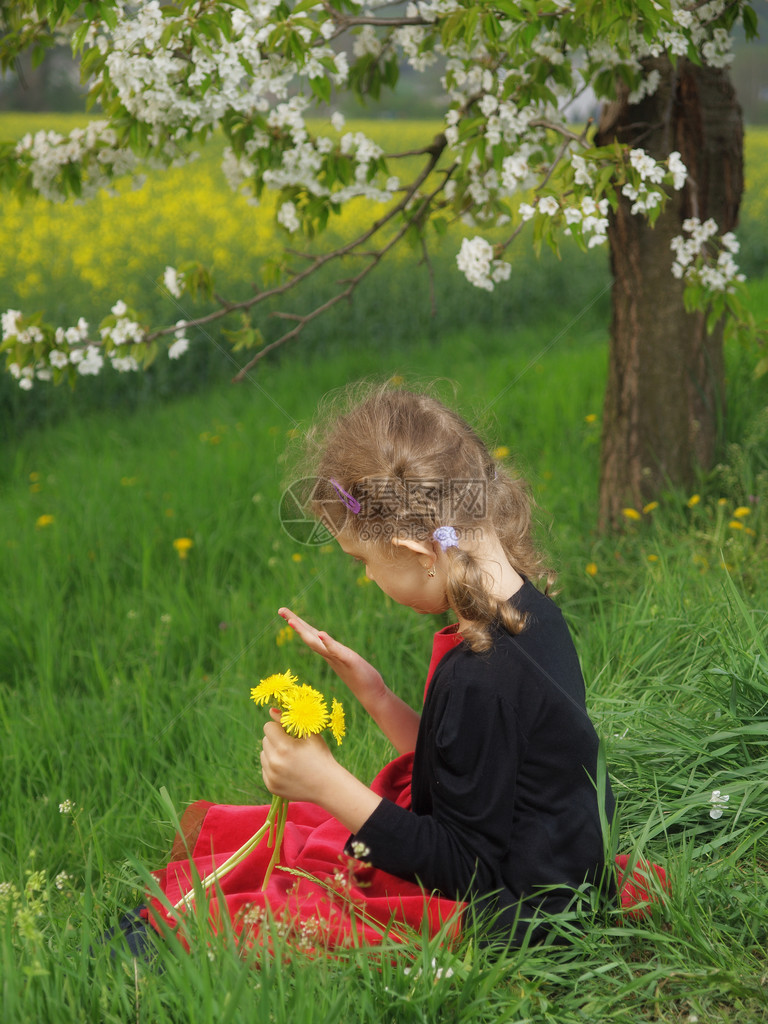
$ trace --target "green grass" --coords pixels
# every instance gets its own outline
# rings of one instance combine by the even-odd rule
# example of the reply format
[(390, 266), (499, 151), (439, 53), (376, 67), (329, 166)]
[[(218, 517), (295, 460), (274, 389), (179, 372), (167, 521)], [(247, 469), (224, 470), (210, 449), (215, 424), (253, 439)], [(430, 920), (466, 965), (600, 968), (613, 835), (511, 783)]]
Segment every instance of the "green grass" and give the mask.
[[(751, 381), (740, 352), (731, 353), (732, 400), (739, 410), (726, 466), (701, 481), (698, 504), (681, 494), (659, 495), (660, 506), (617, 537), (594, 533), (601, 396), (605, 373), (604, 334), (583, 310), (584, 304), (513, 333), (492, 327), (373, 350), (310, 352), (264, 364), (248, 383), (125, 410), (64, 416), (48, 427), (27, 429), (0, 465), (0, 725), (3, 795), (0, 805), (0, 882), (6, 884), (0, 927), (2, 1021), (357, 1022), (718, 1022), (762, 1023), (768, 1011), (767, 829), (768, 593), (765, 510), (768, 497), (766, 382)], [(289, 604), (372, 660), (405, 699), (418, 704), (435, 622), (415, 616), (358, 581), (359, 570), (334, 549), (301, 547), (280, 529), (276, 507), (291, 468), (283, 460), (289, 434), (312, 418), (319, 396), (351, 379), (373, 374), (446, 379), (439, 390), (512, 456), (534, 483), (542, 539), (561, 568), (559, 601), (572, 625), (588, 682), (589, 700), (621, 805), (614, 844), (665, 865), (672, 879), (672, 896), (647, 922), (632, 922), (611, 909), (564, 916), (558, 927), (572, 943), (494, 959), (467, 940), (452, 951), (433, 941), (308, 961), (277, 942), (278, 954), (239, 957), (223, 937), (202, 936), (190, 955), (160, 946), (161, 973), (146, 971), (92, 943), (123, 908), (136, 903), (150, 868), (163, 865), (174, 830), (161, 787), (179, 810), (199, 796), (221, 802), (266, 802), (255, 751), (263, 717), (246, 698), (255, 678), (287, 667), (338, 695), (341, 684), (297, 645), (277, 646), (279, 605)], [(392, 751), (348, 700), (349, 734), (339, 755), (358, 776), (370, 778)], [(731, 797), (722, 818), (710, 819), (710, 793), (717, 788)], [(186, 561), (179, 561), (172, 540), (185, 535), (195, 542)], [(65, 799), (76, 803), (71, 816), (58, 811)]]

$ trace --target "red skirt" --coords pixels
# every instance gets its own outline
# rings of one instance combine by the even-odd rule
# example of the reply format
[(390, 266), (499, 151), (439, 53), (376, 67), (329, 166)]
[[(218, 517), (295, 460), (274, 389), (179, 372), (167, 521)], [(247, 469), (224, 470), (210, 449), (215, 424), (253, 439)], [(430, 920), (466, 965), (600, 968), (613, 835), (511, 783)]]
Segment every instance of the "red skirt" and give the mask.
[[(207, 894), (208, 917), (215, 932), (231, 926), (239, 943), (269, 945), (270, 927), (295, 947), (310, 953), (320, 950), (380, 944), (384, 938), (408, 942), (408, 930), (432, 937), (442, 931), (447, 942), (460, 935), (463, 904), (428, 893), (422, 888), (344, 853), (349, 831), (314, 803), (294, 802), (289, 804), (280, 860), (263, 891), (261, 887), (273, 851), (264, 839), (254, 851), (226, 875)], [(191, 807), (182, 820), (182, 831), (188, 833), (184, 819), (193, 825), (192, 865), (179, 836), (166, 869), (153, 873), (162, 895), (151, 897), (143, 915), (159, 932), (173, 931), (185, 946), (190, 944), (184, 916), (195, 913), (194, 907), (173, 909), (193, 887), (193, 872), (202, 880), (241, 847), (264, 823), (271, 806), (216, 805), (201, 801)], [(616, 857), (618, 892), (623, 913), (635, 919), (645, 916), (649, 908), (670, 887), (663, 868), (644, 861), (630, 865), (627, 856)], [(413, 754), (403, 755), (386, 766), (371, 784), (372, 791), (406, 808), (410, 807)], [(232, 923), (222, 925), (222, 914)]]
[[(463, 904), (427, 893), (423, 888), (344, 854), (349, 831), (315, 804), (295, 801), (289, 804), (280, 860), (263, 891), (261, 887), (273, 850), (265, 840), (207, 893), (208, 915), (215, 931), (222, 930), (222, 915), (226, 913), (239, 942), (267, 944), (271, 926), (295, 947), (311, 952), (322, 949), (379, 944), (385, 938), (406, 939), (405, 925), (431, 937), (444, 928), (447, 940), (458, 936)], [(146, 915), (151, 924), (160, 932), (170, 929), (188, 946), (184, 917), (195, 909), (172, 909), (193, 886), (193, 871), (202, 879), (235, 852), (264, 824), (270, 807), (205, 804), (201, 802), (189, 809), (202, 822), (191, 851), (193, 867), (180, 842), (174, 844), (174, 857), (164, 870), (153, 873), (163, 896), (151, 898)], [(409, 807), (413, 754), (406, 754), (387, 765), (371, 784), (374, 792), (404, 807)]]

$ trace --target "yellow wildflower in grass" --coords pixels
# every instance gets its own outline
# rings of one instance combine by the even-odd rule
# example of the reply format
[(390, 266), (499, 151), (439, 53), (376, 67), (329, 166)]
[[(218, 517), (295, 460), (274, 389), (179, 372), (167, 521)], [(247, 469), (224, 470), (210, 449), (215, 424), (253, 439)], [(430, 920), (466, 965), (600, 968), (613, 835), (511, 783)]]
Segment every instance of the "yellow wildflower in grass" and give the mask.
[(506, 446), (498, 446), (492, 453), (494, 458), (500, 460), (508, 457), (510, 453), (510, 449)]
[(744, 530), (744, 524), (740, 521), (735, 519), (729, 522), (729, 527), (734, 530)]
[(719, 498), (717, 504), (721, 507), (726, 506), (728, 503), (728, 499), (724, 498)]
[(598, 572), (598, 565), (594, 562), (589, 562), (585, 567), (586, 574), (592, 577), (596, 576)]
[(194, 546), (194, 542), (188, 537), (175, 538), (173, 542), (173, 546), (181, 560), (185, 560), (188, 556), (189, 550)]
[(343, 739), (346, 731), (344, 710), (342, 704), (335, 698), (333, 698), (330, 716), (329, 726), (337, 745), (341, 745)]
[(699, 504), (701, 499), (699, 494), (694, 494), (687, 500), (687, 507), (692, 508)]
[(592, 424), (596, 422), (598, 418), (596, 414), (592, 413), (586, 415), (584, 419), (586, 424)]
[(358, 586), (364, 587), (368, 585), (372, 582), (370, 578), (364, 574), (357, 577), (356, 582)]
[(751, 514), (751, 509), (746, 506), (739, 506), (734, 510), (733, 515), (736, 519), (741, 519), (746, 517)]
[(278, 647), (282, 647), (286, 644), (291, 642), (293, 638), (293, 631), (290, 626), (286, 625), (279, 630), (275, 640)]
[(51, 514), (43, 514), (38, 517), (35, 524), (37, 529), (42, 529), (49, 526), (54, 523), (54, 516)]
[(752, 537), (756, 537), (757, 536), (756, 531), (750, 528), (745, 526), (744, 528), (744, 532), (750, 536)]
[(292, 674), (289, 669), (282, 673), (273, 674), (260, 681), (257, 687), (251, 688), (250, 697), (256, 704), (263, 705), (275, 700), (280, 701), (287, 692), (293, 688), (298, 681), (298, 677)]
[(39, 493), (42, 488), (42, 484), (38, 482), (35, 482), (29, 485), (29, 489), (31, 493)]
[(649, 554), (646, 559), (650, 562), (654, 562), (654, 563), (659, 561), (659, 556), (655, 554)]
[(629, 507), (622, 509), (622, 513), (625, 518), (631, 521), (639, 521), (642, 517), (640, 513), (636, 509)]
[(303, 555), (295, 551), (291, 556), (292, 561), (296, 563), (300, 563), (303, 559)]
[(309, 685), (305, 684), (291, 688), (282, 695), (283, 710), (281, 720), (281, 724), (288, 734), (298, 738), (302, 738), (322, 732), (329, 723), (329, 714), (327, 705), (321, 693)]
[(34, 471), (29, 473), (29, 479), (30, 483), (38, 483), (41, 479), (41, 475), (38, 471)]
[(642, 510), (644, 514), (649, 514), (659, 507), (658, 501), (651, 501), (644, 506)]

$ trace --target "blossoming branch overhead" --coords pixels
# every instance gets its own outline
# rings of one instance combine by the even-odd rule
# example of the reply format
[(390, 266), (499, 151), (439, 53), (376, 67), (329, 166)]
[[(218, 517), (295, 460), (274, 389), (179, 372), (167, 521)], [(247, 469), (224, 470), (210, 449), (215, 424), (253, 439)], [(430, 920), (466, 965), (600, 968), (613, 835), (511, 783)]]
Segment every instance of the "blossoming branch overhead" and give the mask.
[[(657, 91), (660, 74), (647, 61), (666, 54), (724, 68), (732, 58), (729, 30), (737, 17), (753, 35), (755, 14), (746, 0), (623, 6), (621, 18), (602, 0), (577, 4), (564, 0), (483, 6), (443, 0), (385, 4), (377, 0), (357, 4), (303, 0), (290, 9), (279, 0), (172, 4), (108, 2), (85, 5), (70, 16), (66, 5), (22, 0), (7, 14), (9, 31), (0, 42), (0, 65), (6, 69), (31, 45), (68, 33), (90, 95), (105, 114), (66, 135), (44, 130), (0, 151), (0, 178), (7, 186), (57, 202), (90, 196), (124, 176), (183, 163), (215, 132), (224, 135), (223, 171), (231, 187), (258, 202), (266, 189), (276, 193), (275, 228), (295, 252), (297, 235), (320, 235), (348, 205), (368, 201), (356, 237), (324, 252), (287, 257), (282, 277), (239, 296), (220, 296), (211, 270), (196, 263), (166, 267), (157, 283), (185, 314), (173, 323), (150, 326), (118, 296), (96, 328), (80, 317), (74, 326), (49, 324), (42, 314), (10, 309), (1, 318), (6, 366), (22, 387), (97, 373), (108, 363), (119, 372), (137, 371), (157, 357), (161, 340), (170, 359), (185, 353), (191, 329), (235, 312), (247, 322), (231, 336), (244, 347), (255, 344), (248, 316), (266, 298), (282, 299), (331, 261), (345, 259), (344, 280), (306, 314), (282, 311), (293, 325), (257, 352), (242, 372), (276, 345), (295, 337), (318, 313), (346, 297), (394, 246), (415, 234), (427, 251), (455, 224), (473, 235), (457, 241), (457, 267), (473, 285), (490, 292), (512, 274), (505, 253), (530, 220), (536, 245), (570, 235), (584, 249), (606, 243), (609, 210), (624, 196), (632, 202), (632, 213), (654, 222), (671, 191), (685, 187), (688, 169), (677, 151), (658, 161), (638, 146), (595, 146), (592, 126), (574, 129), (568, 113), (574, 99), (591, 91), (597, 102), (613, 99), (621, 81), (632, 103)], [(348, 131), (341, 112), (326, 113), (338, 91), (375, 95), (396, 85), (401, 64), (421, 73), (441, 60), (446, 110), (441, 128), (413, 150), (387, 153), (362, 131)], [(731, 293), (739, 277), (734, 236), (692, 220), (672, 245), (669, 270), (699, 292)], [(188, 311), (198, 294), (214, 301), (216, 309), (198, 317)]]

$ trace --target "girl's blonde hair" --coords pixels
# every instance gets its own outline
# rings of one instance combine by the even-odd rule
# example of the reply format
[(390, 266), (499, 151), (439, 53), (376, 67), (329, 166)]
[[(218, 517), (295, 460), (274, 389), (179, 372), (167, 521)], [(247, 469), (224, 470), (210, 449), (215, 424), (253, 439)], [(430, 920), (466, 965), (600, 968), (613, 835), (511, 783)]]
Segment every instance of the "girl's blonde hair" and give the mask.
[(490, 624), (499, 620), (512, 634), (522, 631), (525, 618), (510, 604), (491, 597), (486, 576), (470, 547), (489, 527), (499, 539), (512, 566), (523, 576), (535, 579), (545, 577), (547, 590), (554, 580), (554, 573), (546, 568), (532, 538), (532, 503), (523, 480), (511, 478), (493, 457), (480, 437), (461, 417), (428, 394), (382, 385), (364, 389), (348, 388), (342, 410), (333, 405), (327, 425), (318, 424), (307, 434), (307, 469), (315, 477), (311, 509), (335, 536), (343, 533), (352, 540), (374, 545), (383, 557), (395, 557), (393, 538), (409, 538), (430, 544), (436, 528), (449, 525), (457, 531), (460, 547), (447, 547), (447, 601), (455, 611), (474, 625), (462, 634), (469, 646), (478, 653), (491, 647)]

